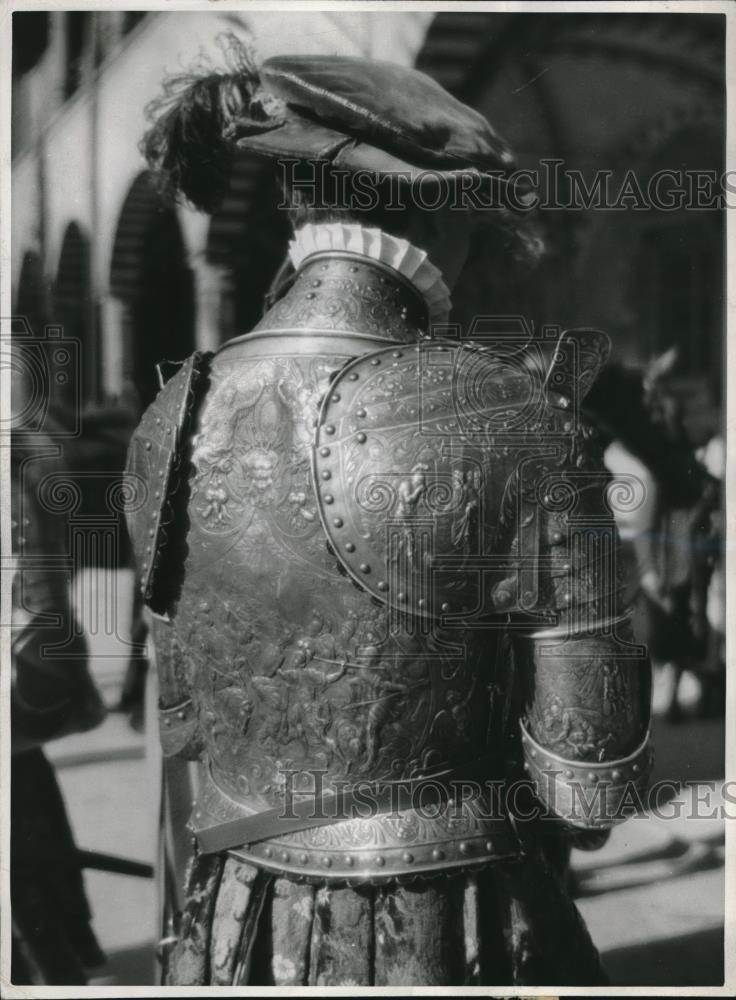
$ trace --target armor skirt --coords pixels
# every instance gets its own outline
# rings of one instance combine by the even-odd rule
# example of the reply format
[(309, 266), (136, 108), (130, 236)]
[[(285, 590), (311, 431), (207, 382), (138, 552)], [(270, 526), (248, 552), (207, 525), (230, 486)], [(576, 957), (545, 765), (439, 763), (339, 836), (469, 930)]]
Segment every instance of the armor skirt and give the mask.
[(531, 856), (472, 873), (429, 878), (408, 883), (354, 887), (300, 883), (260, 870), (236, 857), (223, 854), (194, 857), (189, 870), (185, 905), (176, 935), (164, 957), (166, 985), (381, 986), (464, 985), (605, 985), (607, 981), (599, 957), (576, 907), (565, 892), (560, 868), (539, 850)]

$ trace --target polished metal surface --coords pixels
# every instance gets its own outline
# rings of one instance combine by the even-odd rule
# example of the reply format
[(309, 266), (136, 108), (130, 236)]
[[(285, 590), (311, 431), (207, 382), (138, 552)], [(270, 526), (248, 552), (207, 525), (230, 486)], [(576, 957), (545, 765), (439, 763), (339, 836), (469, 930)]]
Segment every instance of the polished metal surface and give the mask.
[[(608, 620), (608, 594), (616, 591), (576, 547), (581, 523), (609, 518), (593, 481), (600, 470), (585, 434), (578, 434), (573, 403), (544, 381), (525, 352), (430, 341), (423, 302), (411, 286), (380, 264), (343, 253), (309, 258), (292, 287), (252, 333), (227, 343), (204, 369), (195, 394), (183, 380), (167, 393), (176, 415), (169, 432), (155, 403), (137, 436), (135, 468), (155, 498), (162, 469), (170, 488), (133, 521), (143, 574), (150, 573), (148, 532), (167, 560), (165, 580), (144, 576), (149, 605), (164, 586), (168, 621), (157, 621), (155, 643), (162, 654), (164, 743), (171, 751), (202, 759), (203, 786), (191, 824), (196, 832), (281, 806), (287, 782), (296, 793), (309, 793), (318, 777), (323, 794), (362, 782), (397, 782), (487, 758), (497, 761), (483, 779), (504, 780), (509, 743), (510, 678), (526, 676), (549, 696), (535, 640), (514, 661), (508, 625), (530, 632), (578, 619), (581, 605), (592, 607), (595, 620)], [(412, 810), (344, 820), (238, 847), (243, 858), (300, 877), (382, 879), (494, 861), (517, 851), (503, 817), (483, 818), (478, 803), (453, 817), (419, 820)], [(591, 656), (606, 677), (606, 651)]]

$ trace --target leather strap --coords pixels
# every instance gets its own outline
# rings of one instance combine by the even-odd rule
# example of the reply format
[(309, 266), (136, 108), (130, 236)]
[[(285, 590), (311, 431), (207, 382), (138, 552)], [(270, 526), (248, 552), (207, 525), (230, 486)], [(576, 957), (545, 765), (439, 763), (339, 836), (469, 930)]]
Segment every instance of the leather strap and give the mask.
[(488, 778), (493, 772), (490, 768), (499, 761), (496, 757), (486, 756), (477, 760), (413, 779), (394, 782), (375, 782), (344, 788), (337, 793), (324, 795), (318, 798), (307, 798), (247, 816), (243, 816), (194, 831), (201, 852), (205, 854), (223, 851), (275, 837), (358, 818), (366, 818), (395, 809), (403, 810), (412, 808), (422, 801), (422, 788), (431, 789), (436, 800), (438, 791), (446, 798), (453, 781)]

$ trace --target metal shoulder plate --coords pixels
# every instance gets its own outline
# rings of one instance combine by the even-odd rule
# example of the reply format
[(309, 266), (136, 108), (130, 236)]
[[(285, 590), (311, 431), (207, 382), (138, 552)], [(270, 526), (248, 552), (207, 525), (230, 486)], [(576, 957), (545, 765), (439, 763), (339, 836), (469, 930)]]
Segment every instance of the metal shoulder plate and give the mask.
[(130, 442), (126, 470), (126, 519), (136, 561), (137, 583), (147, 605), (156, 612), (164, 613), (166, 601), (158, 586), (156, 571), (167, 541), (167, 526), (173, 518), (171, 502), (178, 485), (178, 473), (182, 449), (190, 429), (191, 418), (198, 395), (198, 386), (212, 355), (196, 352), (180, 365), (180, 369), (163, 387), (152, 404), (146, 410)]
[(539, 526), (533, 502), (518, 504), (519, 495), (529, 493), (511, 485), (524, 463), (536, 477), (538, 462), (527, 463), (527, 456), (563, 452), (570, 416), (564, 407), (549, 405), (547, 389), (528, 349), (509, 352), (475, 346), (430, 341), (416, 346), (389, 348), (358, 357), (343, 368), (334, 380), (320, 410), (314, 439), (313, 480), (321, 521), (333, 550), (345, 571), (368, 592), (397, 609), (421, 616), (441, 616), (460, 621), (535, 607)]

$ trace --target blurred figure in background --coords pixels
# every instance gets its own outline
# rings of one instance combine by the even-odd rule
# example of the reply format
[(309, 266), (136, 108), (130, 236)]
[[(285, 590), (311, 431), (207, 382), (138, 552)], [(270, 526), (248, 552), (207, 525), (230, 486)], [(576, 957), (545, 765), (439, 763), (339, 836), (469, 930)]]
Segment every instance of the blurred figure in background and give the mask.
[(56, 776), (42, 749), (45, 742), (68, 734), (92, 729), (105, 718), (105, 707), (89, 673), (87, 645), (84, 635), (75, 627), (71, 601), (70, 572), (64, 565), (67, 538), (66, 515), (54, 514), (49, 503), (44, 501), (44, 482), (50, 475), (66, 473), (47, 425), (44, 432), (16, 430), (12, 436), (12, 545), (14, 564), (12, 601), (11, 686), (11, 837), (12, 981), (18, 984), (79, 985), (87, 982), (86, 970), (105, 962), (91, 926), (91, 914), (85, 893), (79, 857)]
[(678, 359), (675, 347), (653, 360), (644, 370), (613, 364), (604, 371), (585, 402), (604, 437), (606, 466), (631, 492), (631, 503), (613, 504), (633, 599), (636, 594), (636, 634), (648, 646), (654, 667), (653, 711), (678, 721), (686, 704), (705, 707), (703, 662), (707, 646), (706, 591), (702, 569), (712, 547), (709, 543), (711, 513), (717, 503), (713, 477), (698, 461), (682, 421), (680, 407), (667, 382)]

